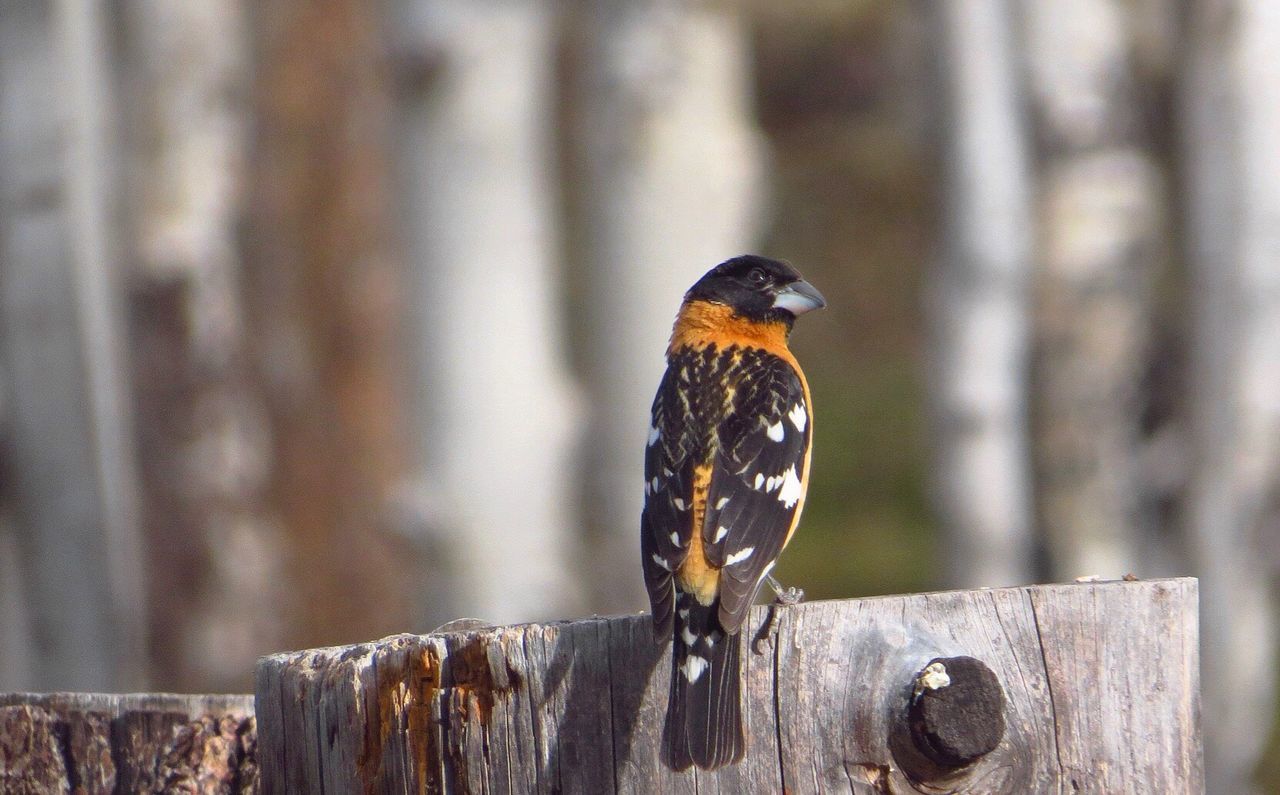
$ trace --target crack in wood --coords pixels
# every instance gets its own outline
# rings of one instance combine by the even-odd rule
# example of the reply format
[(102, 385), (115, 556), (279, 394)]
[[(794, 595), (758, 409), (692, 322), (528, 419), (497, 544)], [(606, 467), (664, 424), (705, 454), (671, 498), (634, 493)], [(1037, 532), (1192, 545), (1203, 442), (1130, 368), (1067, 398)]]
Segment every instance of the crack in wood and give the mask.
[(1051, 717), (1053, 726), (1055, 757), (1055, 761), (1058, 771), (1058, 784), (1059, 792), (1063, 792), (1063, 781), (1065, 773), (1058, 729), (1059, 721), (1050, 667), (1048, 662), (1046, 648), (1034, 594), (1028, 590), (1026, 594), (1032, 617), (1035, 631), (1041, 654), (1041, 662), (1043, 667)]
[[(783, 723), (779, 696), (780, 686), (781, 646), (775, 634), (772, 644), (772, 651), (773, 675), (772, 682), (776, 748), (779, 768), (779, 786), (781, 792), (787, 792), (786, 769), (782, 731)], [(769, 615), (761, 629), (761, 635), (774, 625), (777, 614), (775, 605), (769, 605)]]

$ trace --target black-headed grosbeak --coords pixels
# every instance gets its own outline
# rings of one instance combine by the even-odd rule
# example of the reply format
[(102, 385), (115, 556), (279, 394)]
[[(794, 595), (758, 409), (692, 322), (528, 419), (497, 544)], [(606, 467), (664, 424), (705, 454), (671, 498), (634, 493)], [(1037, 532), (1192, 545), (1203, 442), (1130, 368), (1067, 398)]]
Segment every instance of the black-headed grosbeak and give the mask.
[(664, 756), (679, 771), (693, 764), (711, 770), (740, 760), (745, 752), (740, 700), (740, 630), (759, 589), (797, 526), (807, 491), (812, 435), (812, 405), (806, 380), (786, 342), (797, 315), (826, 306), (824, 298), (789, 265), (750, 254), (729, 260), (709, 271), (684, 295), (667, 352), (667, 368), (654, 400), (645, 461), (645, 502), (641, 521), (643, 566), (657, 641), (674, 638), (669, 702), (664, 731)]

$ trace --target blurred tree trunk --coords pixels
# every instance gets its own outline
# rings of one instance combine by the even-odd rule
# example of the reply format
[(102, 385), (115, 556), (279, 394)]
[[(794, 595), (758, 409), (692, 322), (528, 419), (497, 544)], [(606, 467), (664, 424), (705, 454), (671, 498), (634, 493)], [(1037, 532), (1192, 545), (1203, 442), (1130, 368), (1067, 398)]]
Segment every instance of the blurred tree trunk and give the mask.
[(1021, 7), (1030, 64), (1031, 97), (1042, 171), (1038, 200), (1039, 240), (1036, 275), (1032, 406), (1037, 502), (1055, 579), (1092, 574), (1116, 577), (1136, 567), (1142, 501), (1138, 463), (1142, 385), (1149, 345), (1149, 294), (1157, 251), (1158, 169), (1143, 137), (1130, 54), (1134, 46), (1124, 3), (1114, 0), (1080, 0), (1071, 4), (1026, 2)]
[(401, 231), (411, 266), (406, 292), (412, 305), (415, 432), (410, 438), (422, 476), (415, 487), (419, 537), (430, 558), (419, 613), (429, 623), (473, 614), (495, 623), (579, 613), (580, 560), (574, 560), (576, 519), (568, 501), (574, 476), (571, 447), (576, 410), (561, 347), (552, 150), (552, 6), (537, 0), (397, 0), (392, 19), (399, 88), (396, 133)]
[(583, 284), (585, 358), (588, 383), (596, 410), (584, 450), (585, 504), (597, 561), (591, 605), (598, 611), (634, 610), (645, 603), (639, 575), (620, 580), (616, 572), (636, 572), (643, 452), (650, 405), (664, 366), (663, 353), (683, 292), (717, 262), (750, 250), (763, 194), (764, 150), (752, 118), (748, 38), (744, 20), (732, 4), (670, 0), (607, 0), (583, 6), (573, 40), (574, 83), (569, 106), (575, 192), (571, 197)]
[[(36, 661), (29, 608), (27, 602), (28, 587), (22, 565), (21, 550), (18, 545), (18, 528), (5, 504), (9, 501), (0, 496), (0, 637), (3, 641), (0, 645), (0, 692), (11, 692), (33, 689)], [(8, 455), (0, 444), (0, 459)], [(5, 426), (0, 416), (0, 430)]]
[(929, 286), (931, 400), (936, 448), (934, 467), (936, 503), (948, 538), (946, 577), (956, 586), (995, 586), (1028, 581), (1031, 576), (1031, 511), (1026, 409), (1031, 222), (1026, 146), (1021, 125), (1010, 4), (999, 0), (940, 0), (933, 5), (940, 46), (939, 81), (948, 137), (944, 151), (943, 249)]
[(1269, 582), (1261, 547), (1276, 484), (1280, 434), (1280, 143), (1280, 71), (1275, 66), (1280, 47), (1280, 6), (1270, 0), (1215, 0), (1191, 5), (1182, 91), (1188, 246), (1193, 304), (1191, 416), (1195, 461), (1186, 513), (1190, 546), (1202, 587), (1201, 607), (1207, 787), (1211, 792), (1246, 792), (1275, 713), (1275, 629)]
[(137, 516), (135, 472), (119, 306), (121, 286), (111, 237), (114, 184), (109, 40), (102, 3), (62, 1), (53, 3), (0, 3), (0, 259), (0, 364), (6, 385), (5, 492), (11, 500), (26, 589), (23, 595), (33, 643), (28, 661), (31, 679), (11, 686), (33, 689), (109, 690), (141, 687), (145, 681), (145, 604)]
[(125, 126), (129, 155), (125, 194), (130, 200), (131, 317), (140, 463), (144, 488), (155, 686), (209, 692), (246, 688), (254, 658), (284, 644), (282, 616), (259, 606), (280, 603), (283, 565), (279, 528), (266, 505), (271, 450), (264, 405), (250, 378), (249, 337), (240, 296), (242, 263), (236, 228), (243, 212), (249, 79), (243, 5), (221, 0), (126, 0), (122, 24)]
[(391, 204), (388, 147), (389, 91), (379, 25), (381, 4), (370, 0), (270, 0), (250, 5), (255, 93), (245, 290), (255, 364), (265, 389), (275, 464), (271, 490), (287, 534), (290, 645), (294, 648), (408, 630), (409, 596), (417, 571), (406, 544), (392, 531), (390, 499), (403, 474), (405, 435), (399, 401), (402, 374), (396, 340), (401, 275), (390, 252)]

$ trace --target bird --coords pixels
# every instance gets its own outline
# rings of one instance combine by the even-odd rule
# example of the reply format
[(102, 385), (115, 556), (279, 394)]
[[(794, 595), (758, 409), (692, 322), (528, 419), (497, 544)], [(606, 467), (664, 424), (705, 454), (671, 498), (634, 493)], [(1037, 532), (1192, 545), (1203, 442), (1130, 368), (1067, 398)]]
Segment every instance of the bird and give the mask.
[(740, 632), (752, 603), (799, 523), (809, 483), (813, 421), (810, 387), (787, 342), (797, 316), (827, 306), (824, 297), (789, 264), (755, 255), (743, 255), (724, 261), (707, 272), (683, 296), (666, 353), (666, 367), (653, 402), (645, 454), (641, 542), (644, 580), (650, 603), (655, 643), (672, 643), (672, 668), (662, 747), (663, 760), (675, 771), (695, 766), (710, 771), (742, 760), (746, 750), (741, 713)]

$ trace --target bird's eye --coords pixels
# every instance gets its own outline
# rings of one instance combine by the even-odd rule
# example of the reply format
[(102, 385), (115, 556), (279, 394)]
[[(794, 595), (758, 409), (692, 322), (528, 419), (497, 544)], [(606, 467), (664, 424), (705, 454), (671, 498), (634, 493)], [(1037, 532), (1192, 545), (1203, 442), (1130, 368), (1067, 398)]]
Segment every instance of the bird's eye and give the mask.
[(762, 285), (767, 281), (767, 277), (765, 273), (762, 269), (756, 268), (749, 271), (747, 279), (754, 285)]

